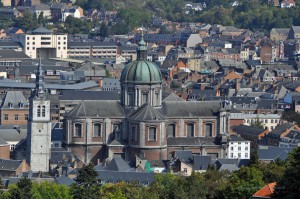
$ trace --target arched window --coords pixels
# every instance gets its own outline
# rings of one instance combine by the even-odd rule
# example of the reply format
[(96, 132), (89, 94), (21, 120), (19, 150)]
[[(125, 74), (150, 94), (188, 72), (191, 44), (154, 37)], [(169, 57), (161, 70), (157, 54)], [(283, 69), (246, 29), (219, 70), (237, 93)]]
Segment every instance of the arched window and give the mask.
[(101, 128), (101, 124), (97, 123), (93, 125), (93, 129), (94, 133), (93, 132), (94, 137), (101, 137), (101, 132), (102, 134)]
[(175, 132), (176, 128), (175, 124), (169, 124), (167, 127), (167, 137), (175, 137), (175, 136), (176, 130)]
[(45, 117), (45, 110), (46, 112), (45, 108), (47, 107), (43, 106), (42, 107), (42, 117)]
[(212, 137), (212, 123), (206, 123), (205, 128), (205, 133), (206, 137)]
[(41, 106), (37, 106), (37, 117), (41, 117)]
[(81, 137), (82, 135), (82, 124), (78, 123), (76, 123), (75, 126), (74, 137)]
[(142, 95), (142, 102), (143, 104), (148, 103), (148, 92), (143, 92)]
[(187, 123), (187, 137), (194, 137), (194, 124), (193, 123), (189, 123), (188, 125)]
[(128, 102), (129, 106), (133, 106), (134, 104), (134, 97), (133, 93), (129, 93), (128, 96), (129, 100), (128, 98), (129, 104)]

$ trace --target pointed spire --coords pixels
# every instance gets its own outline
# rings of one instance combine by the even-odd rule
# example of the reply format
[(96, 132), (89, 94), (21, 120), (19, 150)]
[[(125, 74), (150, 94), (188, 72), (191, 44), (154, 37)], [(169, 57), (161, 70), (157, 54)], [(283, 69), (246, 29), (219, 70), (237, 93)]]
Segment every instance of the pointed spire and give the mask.
[(38, 69), (36, 73), (36, 94), (38, 97), (42, 97), (46, 96), (43, 94), (45, 94), (44, 87), (44, 78), (42, 66), (41, 61), (41, 57), (39, 60), (39, 64)]
[(141, 37), (141, 38), (139, 42), (138, 41), (137, 56), (137, 60), (147, 60), (147, 48), (145, 40), (144, 42), (144, 37), (143, 28), (142, 26)]

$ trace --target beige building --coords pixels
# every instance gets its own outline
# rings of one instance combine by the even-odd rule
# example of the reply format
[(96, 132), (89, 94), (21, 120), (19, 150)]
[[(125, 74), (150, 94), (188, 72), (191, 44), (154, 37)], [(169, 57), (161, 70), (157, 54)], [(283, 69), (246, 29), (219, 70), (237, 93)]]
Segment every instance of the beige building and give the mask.
[(116, 58), (117, 54), (117, 47), (115, 43), (111, 42), (69, 42), (68, 45), (68, 57), (71, 58)]
[(2, 3), (4, 7), (10, 7), (11, 5), (11, 0), (1, 0), (1, 4)]
[(23, 52), (27, 55), (32, 58), (67, 58), (67, 34), (55, 34), (51, 31), (45, 28), (41, 27), (35, 30), (30, 34), (20, 34), (15, 36), (14, 40), (20, 43), (23, 47)]

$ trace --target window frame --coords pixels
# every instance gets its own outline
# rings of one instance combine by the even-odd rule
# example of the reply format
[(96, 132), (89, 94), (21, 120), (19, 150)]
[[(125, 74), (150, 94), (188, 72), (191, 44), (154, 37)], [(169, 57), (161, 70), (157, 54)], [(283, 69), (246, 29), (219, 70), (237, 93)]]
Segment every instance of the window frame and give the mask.
[[(82, 137), (82, 133), (83, 127), (82, 129), (83, 124), (78, 122), (76, 123), (74, 123), (74, 128), (73, 137), (78, 137), (78, 138)], [(77, 126), (80, 125), (80, 135), (77, 131)]]
[[(148, 141), (157, 141), (157, 127), (155, 126), (149, 126), (148, 131)], [(152, 133), (151, 130), (153, 130), (154, 128), (153, 137), (154, 138), (150, 137)]]

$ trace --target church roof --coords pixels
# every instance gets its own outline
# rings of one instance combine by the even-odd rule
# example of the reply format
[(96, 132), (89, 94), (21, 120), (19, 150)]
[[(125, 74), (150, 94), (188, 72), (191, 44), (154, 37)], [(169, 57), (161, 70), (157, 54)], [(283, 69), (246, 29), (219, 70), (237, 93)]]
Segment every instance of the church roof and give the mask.
[(77, 106), (65, 115), (68, 117), (87, 117), (91, 116), (102, 117), (108, 117), (112, 118), (117, 117), (124, 117), (125, 115), (124, 111), (122, 107), (119, 103), (119, 102), (115, 100), (107, 101), (106, 100), (100, 101), (92, 101), (87, 100), (83, 101)]
[(176, 95), (177, 94), (172, 93), (166, 97), (163, 101), (184, 101), (184, 100)]
[(112, 159), (110, 163), (109, 163), (105, 169), (106, 170), (116, 171), (120, 171), (125, 172), (130, 170), (130, 168), (128, 164), (125, 160), (120, 157), (116, 157)]
[(156, 65), (155, 63), (149, 61), (143, 60), (139, 60), (137, 61), (133, 61), (126, 65), (122, 72), (120, 81), (126, 83), (144, 84), (151, 83), (161, 83), (162, 81), (162, 76), (160, 71)]
[(188, 118), (204, 116), (216, 116), (220, 109), (220, 102), (216, 101), (205, 102), (201, 101), (166, 101), (162, 104), (163, 106), (163, 110), (164, 114), (168, 117), (181, 117)]
[(152, 107), (152, 106), (148, 104), (144, 104), (131, 114), (130, 114), (128, 118), (132, 120), (139, 121), (154, 121), (165, 120), (165, 118), (160, 109), (156, 109)]

